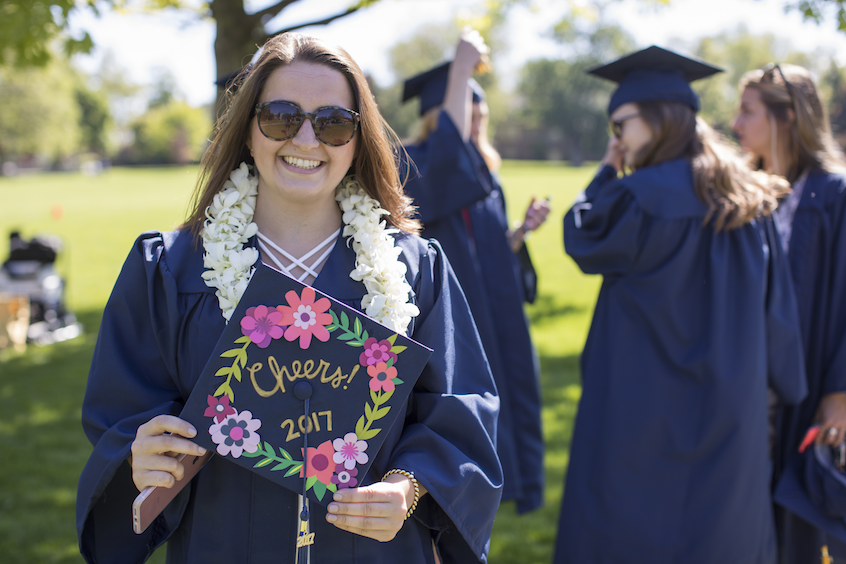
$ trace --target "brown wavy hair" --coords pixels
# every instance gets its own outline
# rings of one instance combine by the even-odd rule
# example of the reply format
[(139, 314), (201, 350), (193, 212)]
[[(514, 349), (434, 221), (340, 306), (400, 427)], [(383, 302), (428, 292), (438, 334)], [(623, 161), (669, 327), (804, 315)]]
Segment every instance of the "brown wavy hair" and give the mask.
[[(813, 80), (807, 69), (797, 65), (786, 64), (750, 71), (743, 75), (740, 82), (740, 91), (750, 88), (758, 91), (771, 119), (782, 124), (788, 123), (790, 134), (774, 141), (774, 157), (784, 156), (788, 162), (773, 171), (793, 182), (806, 170), (819, 169), (826, 172), (843, 172), (846, 168), (846, 160), (833, 137), (828, 114)], [(755, 168), (762, 168), (761, 157), (752, 156), (751, 164)], [(792, 121), (789, 110), (794, 112)]]
[(295, 62), (322, 65), (341, 73), (350, 85), (360, 117), (359, 140), (353, 165), (350, 172), (354, 174), (365, 191), (391, 213), (385, 219), (392, 226), (413, 234), (420, 233), (420, 222), (412, 217), (415, 211), (410, 198), (405, 195), (398, 170), (399, 155), (393, 147), (400, 147), (398, 138), (379, 112), (373, 95), (362, 71), (345, 50), (316, 38), (295, 33), (285, 33), (270, 38), (263, 46), (257, 61), (250, 67), (245, 67), (224, 94), (224, 111), (216, 123), (213, 137), (201, 160), (201, 171), (190, 203), (188, 216), (183, 226), (189, 228), (195, 236), (199, 235), (206, 219), (205, 212), (233, 170), (242, 162), (254, 165), (247, 143), (255, 106), (268, 79), (275, 70)]
[(693, 109), (684, 103), (663, 101), (636, 102), (641, 118), (652, 132), (652, 139), (636, 155), (632, 168), (636, 169), (680, 158), (688, 159), (692, 165), (695, 194), (710, 209), (703, 223), (713, 220), (715, 230), (731, 230), (741, 227), (761, 215), (770, 215), (777, 207), (779, 197), (789, 192), (789, 185), (782, 179), (750, 168), (734, 148), (727, 143), (703, 120), (697, 117)]

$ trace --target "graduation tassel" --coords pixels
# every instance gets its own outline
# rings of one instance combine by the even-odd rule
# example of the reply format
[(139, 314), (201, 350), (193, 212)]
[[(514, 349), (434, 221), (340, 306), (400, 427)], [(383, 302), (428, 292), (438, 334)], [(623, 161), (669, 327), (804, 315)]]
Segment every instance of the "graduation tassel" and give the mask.
[(829, 554), (827, 545), (823, 545), (821, 549), (821, 564), (833, 564), (833, 560)]
[[(309, 532), (309, 505), (307, 497), (308, 465), (308, 425), (306, 425), (303, 434), (303, 475), (302, 508), (299, 517), (300, 521), (296, 544), (296, 564), (310, 564), (310, 547), (314, 542), (314, 533)], [(311, 385), (307, 382), (300, 382), (294, 386), (294, 394), (297, 399), (304, 401), (305, 421), (309, 422), (309, 401), (312, 391)]]

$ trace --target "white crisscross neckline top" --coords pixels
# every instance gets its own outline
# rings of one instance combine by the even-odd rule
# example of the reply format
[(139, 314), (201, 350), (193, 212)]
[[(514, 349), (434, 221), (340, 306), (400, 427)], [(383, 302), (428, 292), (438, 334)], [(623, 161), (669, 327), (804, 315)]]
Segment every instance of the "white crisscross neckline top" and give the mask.
[[(338, 229), (299, 258), (295, 257), (277, 245), (269, 238), (260, 232), (257, 232), (259, 246), (262, 253), (263, 263), (270, 267), (278, 270), (302, 283), (308, 283), (314, 280), (318, 274), (316, 270), (327, 258), (333, 249), (341, 232), (341, 228)], [(290, 261), (290, 265), (284, 265), (278, 255)], [(297, 268), (301, 269), (302, 273), (296, 277), (292, 271)], [(308, 260), (315, 256), (320, 250), (324, 251), (306, 265)], [(273, 264), (268, 263), (268, 258)], [(310, 280), (306, 281), (311, 276)]]

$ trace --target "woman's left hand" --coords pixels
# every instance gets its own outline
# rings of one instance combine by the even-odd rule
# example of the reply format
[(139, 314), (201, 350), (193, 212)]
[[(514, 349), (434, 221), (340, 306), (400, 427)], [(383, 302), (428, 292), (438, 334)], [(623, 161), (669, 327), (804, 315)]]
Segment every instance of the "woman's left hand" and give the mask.
[(392, 475), (385, 481), (358, 488), (342, 489), (334, 494), (333, 501), (329, 504), (326, 519), (340, 529), (383, 542), (391, 541), (403, 526), (409, 506), (414, 497), (414, 489), (410, 480), (400, 475)]
[(835, 446), (844, 441), (844, 435), (846, 435), (846, 393), (842, 392), (834, 392), (823, 397), (820, 402), (817, 412), (817, 420), (820, 426), (820, 431), (816, 440), (828, 445)]
[(540, 227), (546, 220), (551, 208), (548, 199), (538, 200), (533, 196), (527, 209), (524, 220), (523, 225), (526, 232), (534, 231)]

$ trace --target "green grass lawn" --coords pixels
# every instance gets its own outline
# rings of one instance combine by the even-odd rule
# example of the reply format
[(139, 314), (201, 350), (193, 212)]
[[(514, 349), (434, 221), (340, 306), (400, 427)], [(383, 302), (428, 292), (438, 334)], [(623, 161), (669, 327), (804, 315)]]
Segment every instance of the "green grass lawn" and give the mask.
[[(59, 264), (68, 281), (67, 303), (86, 327), (83, 337), (46, 347), (29, 347), (23, 355), (10, 350), (0, 351), (0, 552), (2, 563), (80, 563), (75, 534), (75, 503), (77, 480), (91, 450), (80, 424), (82, 397), (102, 311), (116, 277), (135, 237), (147, 229), (170, 229), (182, 220), (196, 177), (196, 167), (177, 168), (113, 169), (95, 178), (77, 174), (46, 174), (0, 179), (0, 261), (8, 255), (5, 238), (10, 230), (19, 229), (26, 238), (42, 232), (60, 235), (66, 246)], [(491, 564), (526, 564), (550, 562), (575, 410), (580, 394), (578, 357), (584, 342), (600, 280), (582, 275), (563, 252), (561, 216), (577, 194), (588, 182), (594, 168), (572, 168), (552, 163), (507, 162), (501, 173), (513, 219), (523, 211), (531, 195), (552, 197), (553, 212), (548, 223), (530, 239), (530, 246), (541, 283), (538, 301), (528, 309), (542, 366), (543, 418), (547, 448), (546, 465), (547, 479), (546, 506), (530, 514), (517, 517), (512, 504), (504, 503), (496, 519), (490, 557)], [(165, 562), (161, 550), (151, 561)]]

